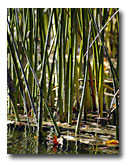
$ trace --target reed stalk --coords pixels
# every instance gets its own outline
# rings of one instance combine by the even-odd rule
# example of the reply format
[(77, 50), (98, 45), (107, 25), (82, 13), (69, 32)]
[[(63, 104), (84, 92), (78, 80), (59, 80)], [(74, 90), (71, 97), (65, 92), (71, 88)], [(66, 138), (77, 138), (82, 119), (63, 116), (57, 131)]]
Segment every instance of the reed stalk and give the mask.
[(11, 36), (12, 40), (16, 55), (18, 61), (20, 66), (21, 71), (23, 75), (24, 80), (26, 85), (29, 97), (32, 108), (35, 115), (36, 123), (37, 121), (37, 115), (36, 111), (32, 97), (28, 84), (25, 73), (24, 72), (22, 65), (20, 60), (19, 55), (16, 44), (14, 40), (10, 26), (10, 24), (8, 20), (7, 19), (9, 29)]
[[(84, 98), (86, 85), (87, 78), (88, 64), (88, 52), (86, 58), (86, 60), (85, 73), (84, 77), (84, 81), (82, 93), (80, 104), (80, 108), (79, 112), (76, 126), (75, 133), (79, 133), (82, 116), (83, 104), (84, 99), (83, 101)], [(87, 48), (87, 52), (89, 51), (89, 43), (90, 39), (91, 27), (91, 20), (89, 23), (89, 30), (88, 39)]]
[(46, 65), (46, 59), (47, 53), (48, 41), (50, 34), (51, 27), (52, 23), (53, 9), (52, 9), (50, 17), (48, 26), (48, 30), (45, 43), (44, 51), (43, 55), (42, 68), (41, 76), (40, 81), (41, 79), (40, 84), (41, 84), (40, 87), (40, 97), (39, 102), (38, 117), (38, 133), (39, 139), (42, 139), (42, 112), (43, 114), (42, 109), (42, 100), (44, 93), (43, 95), (44, 91), (43, 92), (44, 85), (44, 81), (45, 73), (46, 69), (45, 71)]
[[(20, 121), (19, 112), (17, 105), (17, 101), (26, 112), (28, 124), (29, 124), (29, 119), (28, 115), (31, 111), (31, 118), (35, 118), (38, 128), (39, 141), (42, 140), (43, 133), (42, 130), (42, 120), (48, 121), (51, 119), (54, 125), (55, 131), (58, 136), (61, 135), (59, 127), (57, 125), (57, 121), (63, 122), (67, 122), (71, 125), (74, 120), (77, 120), (75, 133), (79, 133), (81, 121), (83, 120), (87, 121), (88, 113), (94, 114), (97, 112), (99, 117), (104, 118), (103, 114), (104, 108), (104, 95), (106, 89), (111, 91), (111, 96), (116, 94), (119, 89), (119, 45), (118, 41), (119, 27), (119, 9), (83, 9), (58, 8), (54, 9), (8, 9), (8, 17), (7, 21), (8, 25), (7, 33), (8, 69), (8, 90), (11, 94), (15, 90), (15, 94), (10, 95), (11, 99), (8, 109), (12, 106), (14, 109), (15, 118)], [(119, 98), (115, 95), (116, 111), (116, 138), (119, 139)], [(104, 67), (104, 59), (107, 59), (110, 67), (108, 75), (106, 75)], [(114, 82), (112, 88), (105, 83), (105, 79), (111, 78)], [(117, 65), (113, 63), (113, 57), (117, 64)]]

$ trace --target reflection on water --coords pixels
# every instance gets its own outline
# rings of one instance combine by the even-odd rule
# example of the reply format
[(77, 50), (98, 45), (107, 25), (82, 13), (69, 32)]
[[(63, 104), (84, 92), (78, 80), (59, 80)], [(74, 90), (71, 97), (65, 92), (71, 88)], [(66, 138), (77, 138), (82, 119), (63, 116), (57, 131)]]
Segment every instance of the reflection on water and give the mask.
[[(95, 143), (86, 143), (79, 140), (85, 140), (85, 138), (88, 138), (88, 140), (93, 140), (90, 138), (93, 138), (91, 134), (80, 134), (76, 140), (69, 140), (63, 141), (63, 144), (55, 145), (54, 146), (52, 140), (51, 140), (47, 138), (52, 138), (54, 131), (52, 127), (51, 128), (49, 127), (44, 128), (44, 133), (45, 135), (43, 139), (42, 143), (39, 143), (35, 136), (36, 136), (36, 132), (33, 130), (32, 132), (28, 132), (26, 128), (24, 130), (21, 128), (20, 127), (8, 126), (7, 137), (7, 153), (10, 154), (118, 154), (119, 152), (119, 148), (115, 146), (116, 147), (108, 147), (102, 144), (96, 144), (97, 141), (98, 143), (98, 139), (100, 140), (104, 138), (106, 136), (100, 135), (96, 140), (91, 141), (93, 142), (95, 141)], [(69, 135), (69, 132), (67, 131), (63, 131), (64, 135)], [(70, 136), (72, 134), (73, 136), (73, 133), (70, 132)]]

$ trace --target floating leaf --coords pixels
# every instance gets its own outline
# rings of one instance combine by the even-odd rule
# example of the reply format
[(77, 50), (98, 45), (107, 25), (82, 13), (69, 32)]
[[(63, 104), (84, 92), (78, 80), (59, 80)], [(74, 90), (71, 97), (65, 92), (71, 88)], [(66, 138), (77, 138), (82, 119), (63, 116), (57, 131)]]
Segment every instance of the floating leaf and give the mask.
[(38, 139), (38, 136), (34, 136), (34, 139)]
[(57, 137), (58, 136), (54, 135), (53, 140), (54, 145), (57, 145), (58, 144)]
[(104, 142), (106, 144), (119, 144), (119, 141), (117, 140), (109, 140)]

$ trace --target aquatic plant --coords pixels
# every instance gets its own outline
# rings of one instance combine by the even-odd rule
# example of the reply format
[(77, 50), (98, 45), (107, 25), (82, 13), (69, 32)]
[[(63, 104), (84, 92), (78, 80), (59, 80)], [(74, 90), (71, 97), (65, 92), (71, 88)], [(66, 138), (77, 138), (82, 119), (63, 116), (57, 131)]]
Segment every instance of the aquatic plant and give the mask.
[[(34, 119), (38, 127), (38, 135), (40, 140), (43, 136), (42, 127), (42, 121), (52, 121), (54, 125), (56, 133), (59, 137), (62, 134), (56, 122), (68, 122), (71, 126), (74, 119), (77, 121), (76, 126), (76, 133), (79, 133), (82, 121), (87, 121), (88, 113), (93, 113), (103, 122), (104, 118), (109, 117), (116, 112), (115, 118), (116, 124), (116, 137), (119, 141), (119, 41), (119, 9), (81, 9), (77, 8), (39, 9), (11, 9), (7, 9), (7, 44), (8, 90), (10, 98), (8, 98), (8, 114), (11, 114), (13, 108), (16, 120), (20, 122), (21, 108), (22, 110), (22, 115), (26, 115), (28, 123), (30, 118)], [(109, 107), (105, 108), (105, 102), (106, 95), (116, 96), (108, 102)], [(111, 106), (113, 102), (116, 104), (114, 111), (111, 111)], [(106, 69), (105, 65), (106, 61), (109, 64)], [(104, 115), (107, 110), (107, 116)], [(109, 79), (112, 83), (108, 83)], [(110, 90), (110, 93), (105, 93)]]

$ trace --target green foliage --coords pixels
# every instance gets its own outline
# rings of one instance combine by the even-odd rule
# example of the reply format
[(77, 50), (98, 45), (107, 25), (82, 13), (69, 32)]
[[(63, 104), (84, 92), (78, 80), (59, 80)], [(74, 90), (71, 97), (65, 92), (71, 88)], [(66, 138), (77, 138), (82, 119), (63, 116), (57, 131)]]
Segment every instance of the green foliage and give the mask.
[[(10, 99), (14, 109), (15, 116), (18, 121), (20, 120), (19, 111), (17, 107), (18, 103), (24, 108), (29, 122), (29, 112), (31, 112), (31, 117), (37, 122), (39, 135), (41, 137), (42, 120), (52, 120), (57, 134), (60, 135), (60, 131), (57, 125), (56, 121), (67, 122), (72, 125), (72, 120), (77, 120), (76, 133), (79, 132), (82, 120), (87, 120), (88, 113), (94, 113), (101, 118), (104, 118), (105, 105), (104, 104), (105, 87), (109, 85), (105, 85), (105, 81), (111, 79), (113, 83), (113, 87), (111, 87), (113, 95), (118, 91), (119, 87), (119, 41), (118, 43), (119, 35), (119, 10), (111, 8), (109, 9), (71, 9), (66, 8), (60, 9), (37, 9), (8, 9), (7, 12), (7, 44), (8, 78), (8, 89), (10, 94)], [(116, 94), (115, 98), (116, 104), (116, 116), (117, 138), (119, 140), (119, 99)], [(13, 93), (12, 83), (14, 86), (15, 94), (11, 94)], [(20, 101), (17, 96), (21, 96)], [(107, 62), (109, 65), (105, 66)], [(16, 100), (13, 99), (15, 95)]]

